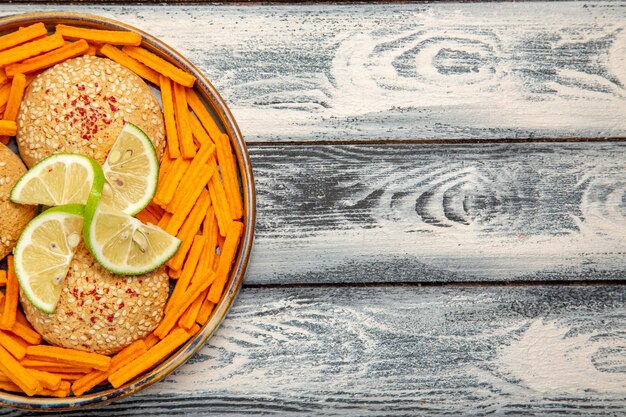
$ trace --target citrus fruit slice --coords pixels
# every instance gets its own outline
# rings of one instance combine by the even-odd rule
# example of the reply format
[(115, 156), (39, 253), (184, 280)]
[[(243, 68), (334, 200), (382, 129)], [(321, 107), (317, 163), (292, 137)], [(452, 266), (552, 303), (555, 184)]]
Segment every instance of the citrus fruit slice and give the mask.
[(127, 122), (110, 151), (102, 167), (106, 181), (103, 191), (102, 199), (104, 204), (132, 215), (137, 213), (147, 206), (156, 192), (159, 170), (159, 162), (154, 146), (146, 134), (136, 126)]
[(83, 224), (83, 205), (66, 205), (48, 209), (33, 219), (26, 227), (17, 242), (14, 253), (14, 264), (17, 277), (23, 292), (33, 305), (40, 310), (47, 313), (53, 313), (59, 298), (68, 269), (76, 249), (81, 240), (81, 232)]
[(17, 182), (12, 190), (10, 197), (12, 201), (16, 203), (36, 205), (57, 206), (69, 204), (85, 204), (91, 192), (99, 193), (102, 189), (104, 181), (102, 170), (96, 161), (86, 156), (75, 154), (60, 153), (52, 155), (41, 161), (26, 172)]
[(149, 224), (144, 224), (139, 220), (121, 211), (94, 200), (89, 202), (85, 209), (85, 221), (83, 227), (83, 236), (88, 248), (96, 260), (109, 271), (117, 274), (132, 275), (143, 274), (154, 270), (163, 264), (174, 255), (181, 243), (179, 239), (165, 232), (159, 227)]

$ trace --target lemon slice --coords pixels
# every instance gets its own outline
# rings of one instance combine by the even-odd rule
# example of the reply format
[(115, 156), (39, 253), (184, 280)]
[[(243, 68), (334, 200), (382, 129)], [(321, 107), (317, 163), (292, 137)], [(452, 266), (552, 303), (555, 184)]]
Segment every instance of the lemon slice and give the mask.
[(151, 141), (145, 133), (135, 125), (127, 122), (110, 151), (102, 168), (106, 181), (103, 191), (102, 200), (104, 204), (132, 215), (136, 214), (148, 205), (155, 193), (158, 180), (159, 164), (155, 149)]
[(115, 208), (94, 200), (89, 202), (85, 209), (85, 221), (83, 227), (83, 236), (88, 248), (96, 260), (109, 271), (116, 274), (133, 275), (143, 274), (154, 270), (163, 264), (175, 254), (181, 242), (158, 227), (150, 224), (144, 224), (139, 220)]
[(69, 204), (86, 204), (91, 192), (99, 193), (102, 189), (104, 181), (102, 170), (96, 161), (86, 156), (75, 154), (60, 153), (51, 155), (28, 170), (17, 182), (12, 190), (10, 197), (12, 201), (16, 203), (36, 205), (57, 206)]
[(17, 242), (14, 253), (14, 264), (17, 277), (23, 292), (33, 305), (40, 310), (47, 313), (53, 313), (62, 290), (64, 281), (76, 249), (81, 240), (81, 230), (83, 226), (83, 205), (66, 205), (48, 209), (33, 219), (24, 230)]

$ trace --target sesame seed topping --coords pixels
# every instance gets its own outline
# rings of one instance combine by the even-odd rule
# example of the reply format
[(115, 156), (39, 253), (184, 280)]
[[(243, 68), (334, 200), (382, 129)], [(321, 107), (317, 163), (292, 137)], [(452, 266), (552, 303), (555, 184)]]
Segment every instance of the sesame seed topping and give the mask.
[[(54, 152), (76, 152), (86, 154), (102, 163), (125, 121), (129, 121), (137, 125), (152, 138), (159, 155), (163, 152), (164, 141), (160, 139), (164, 134), (163, 118), (158, 102), (145, 83), (135, 74), (113, 61), (103, 58), (89, 58), (84, 56), (68, 60), (49, 69), (36, 77), (26, 95), (17, 117), (18, 125), (17, 138), (25, 160), (29, 166)], [(143, 103), (157, 109), (156, 117), (150, 117), (138, 110)]]
[[(162, 317), (169, 290), (169, 279), (163, 269), (144, 276), (134, 277), (114, 276), (95, 262), (83, 244), (80, 244), (70, 267), (56, 312), (50, 315), (40, 312), (22, 298), (25, 313), (37, 331), (53, 344), (107, 354), (114, 353), (132, 341), (147, 336), (156, 326)], [(154, 292), (154, 282), (161, 283), (161, 291)]]

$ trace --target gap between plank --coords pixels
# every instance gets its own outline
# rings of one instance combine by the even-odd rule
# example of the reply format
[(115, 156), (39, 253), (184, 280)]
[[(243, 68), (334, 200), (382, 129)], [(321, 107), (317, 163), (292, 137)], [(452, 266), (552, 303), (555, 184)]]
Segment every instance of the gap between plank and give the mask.
[(390, 287), (513, 287), (526, 286), (530, 287), (535, 286), (622, 286), (626, 287), (626, 280), (602, 280), (592, 281), (576, 280), (572, 281), (564, 280), (551, 280), (549, 281), (492, 281), (488, 282), (480, 281), (454, 282), (378, 282), (356, 283), (330, 283), (276, 284), (249, 284), (243, 283), (241, 287), (252, 289), (275, 289), (298, 288), (367, 288)]
[(459, 144), (492, 144), (497, 143), (501, 144), (514, 143), (561, 143), (584, 142), (626, 142), (626, 137), (607, 137), (605, 138), (513, 138), (491, 139), (434, 139), (380, 140), (328, 140), (306, 141), (278, 141), (274, 142), (258, 141), (246, 141), (247, 147), (266, 147), (289, 146), (334, 145), (412, 145), (416, 144), (425, 145), (430, 144), (434, 145)]

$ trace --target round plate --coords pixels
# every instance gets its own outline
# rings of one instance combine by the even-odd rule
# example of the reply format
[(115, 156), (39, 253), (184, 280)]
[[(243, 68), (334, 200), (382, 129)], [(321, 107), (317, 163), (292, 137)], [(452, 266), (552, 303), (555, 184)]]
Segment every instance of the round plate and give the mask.
[(229, 135), (237, 159), (243, 191), (244, 207), (244, 232), (241, 240), (240, 247), (221, 301), (217, 304), (210, 319), (195, 336), (168, 358), (150, 371), (116, 389), (105, 389), (77, 397), (57, 398), (30, 397), (10, 393), (0, 390), (0, 405), (28, 409), (56, 411), (69, 410), (106, 403), (134, 393), (162, 379), (186, 361), (197, 351), (219, 326), (233, 302), (241, 285), (246, 268), (253, 240), (255, 217), (255, 192), (250, 160), (244, 140), (230, 111), (216, 90), (197, 68), (172, 48), (150, 35), (129, 25), (99, 16), (78, 13), (52, 12), (17, 15), (0, 19), (0, 35), (39, 22), (44, 22), (50, 30), (57, 24), (65, 24), (97, 29), (124, 30), (139, 33), (143, 38), (142, 47), (179, 66), (194, 75), (197, 79), (194, 88), (216, 120), (221, 130)]

